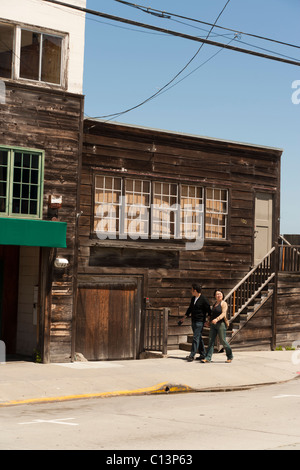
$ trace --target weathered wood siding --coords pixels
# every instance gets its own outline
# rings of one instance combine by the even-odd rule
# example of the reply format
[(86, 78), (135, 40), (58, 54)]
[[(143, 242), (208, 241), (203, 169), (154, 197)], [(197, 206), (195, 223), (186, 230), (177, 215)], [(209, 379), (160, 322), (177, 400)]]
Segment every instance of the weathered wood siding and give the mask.
[(278, 288), (277, 320), (277, 325), (276, 346), (292, 346), (293, 341), (300, 341), (300, 273), (279, 273)]
[[(192, 282), (200, 282), (207, 297), (212, 300), (213, 291), (217, 286), (227, 292), (248, 272), (253, 262), (255, 191), (270, 192), (274, 198), (274, 242), (278, 236), (278, 221), (280, 189), (280, 151), (254, 146), (165, 132), (86, 120), (84, 125), (82, 174), (80, 193), (80, 207), (82, 214), (79, 224), (80, 243), (79, 256), (79, 272), (83, 273), (128, 275), (138, 273), (144, 276), (144, 296), (148, 297), (153, 307), (170, 307), (172, 315), (185, 313), (190, 299), (190, 287)], [(150, 241), (130, 241), (100, 240), (92, 236), (93, 216), (93, 174), (101, 174), (103, 169), (119, 176), (123, 175), (194, 184), (198, 184), (204, 187), (213, 187), (229, 189), (228, 239), (223, 241), (206, 240), (203, 249), (196, 251), (187, 251), (182, 247), (176, 247), (172, 242), (155, 244)], [(153, 260), (149, 261), (149, 249)]]
[(5, 103), (0, 104), (0, 143), (5, 145), (45, 150), (44, 185), (43, 218), (48, 220), (48, 198), (50, 194), (62, 194), (63, 204), (58, 214), (60, 221), (67, 222), (67, 249), (57, 249), (55, 254), (69, 259), (70, 264), (68, 269), (61, 271), (54, 268), (53, 273), (45, 262), (43, 268), (52, 278), (44, 283), (48, 286), (47, 297), (47, 309), (44, 313), (48, 318), (41, 318), (41, 325), (44, 344), (44, 358), (52, 362), (70, 360), (71, 354), (74, 295), (76, 290), (77, 260), (77, 240), (76, 215), (78, 211), (78, 188), (80, 175), (83, 96), (17, 84), (6, 82)]

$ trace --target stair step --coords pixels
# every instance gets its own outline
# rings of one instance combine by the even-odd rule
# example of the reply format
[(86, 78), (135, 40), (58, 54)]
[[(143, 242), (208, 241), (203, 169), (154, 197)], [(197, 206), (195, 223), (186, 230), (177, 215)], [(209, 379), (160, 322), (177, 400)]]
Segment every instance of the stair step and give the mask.
[(179, 345), (179, 349), (182, 350), (189, 351), (189, 353), (191, 349), (191, 345), (188, 343), (180, 343)]

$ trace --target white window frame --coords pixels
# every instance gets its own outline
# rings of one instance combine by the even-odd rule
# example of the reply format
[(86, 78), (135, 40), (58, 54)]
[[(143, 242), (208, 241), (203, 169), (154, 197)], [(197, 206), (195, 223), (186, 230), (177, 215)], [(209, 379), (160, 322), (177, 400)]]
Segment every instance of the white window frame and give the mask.
[[(148, 238), (150, 229), (149, 222), (149, 212), (151, 205), (151, 181), (145, 179), (133, 178), (124, 178), (125, 202), (125, 207), (123, 221), (123, 230), (124, 234), (128, 234), (132, 238)], [(136, 202), (137, 199), (144, 200), (148, 199), (146, 204)], [(129, 189), (129, 182), (132, 181), (132, 188)], [(141, 189), (139, 190), (135, 187), (139, 184)], [(133, 202), (127, 202), (131, 196)], [(149, 189), (146, 189), (147, 185)], [(135, 228), (137, 230), (131, 230)]]
[[(63, 32), (59, 32), (51, 30), (28, 25), (11, 23), (6, 21), (0, 21), (0, 24), (14, 26), (13, 52), (12, 57), (12, 75), (11, 79), (26, 83), (60, 89), (67, 89), (67, 68), (68, 34)], [(41, 80), (42, 52), (42, 40), (41, 42), (39, 62), (39, 79), (37, 80), (20, 77), (21, 46), (21, 31), (24, 30), (39, 34), (43, 37), (45, 35), (62, 39), (60, 72), (60, 83), (54, 83)]]
[[(180, 238), (180, 217), (179, 213), (180, 209), (178, 204), (179, 192), (179, 186), (177, 183), (160, 181), (153, 181), (153, 189), (151, 219), (151, 238), (161, 238), (163, 239)], [(155, 185), (160, 185), (160, 193), (155, 189)], [(164, 186), (168, 186), (168, 192), (163, 192)], [(171, 187), (176, 188), (175, 194), (172, 193)]]
[[(211, 187), (207, 187), (205, 191), (205, 239), (214, 240), (226, 240), (228, 232), (228, 200), (229, 196), (228, 189)], [(219, 198), (215, 197), (217, 191), (220, 192), (220, 197), (224, 191), (226, 194), (226, 199)], [(212, 198), (209, 198), (207, 195), (208, 191), (212, 191)], [(214, 234), (220, 235), (222, 231), (224, 236), (214, 236)], [(207, 207), (209, 206), (208, 201), (212, 202), (212, 207)], [(221, 220), (224, 216), (224, 224), (221, 224)], [(224, 204), (225, 209), (220, 208)], [(208, 219), (211, 221), (208, 224)], [(217, 223), (212, 222), (216, 221)], [(218, 209), (218, 205), (220, 206)], [(210, 229), (208, 228), (210, 225)]]
[[(180, 204), (181, 208), (181, 237), (188, 239), (193, 239), (194, 234), (197, 238), (202, 237), (203, 233), (204, 217), (204, 188), (201, 186), (190, 184), (181, 184)], [(187, 194), (183, 196), (183, 189), (187, 187)], [(196, 195), (200, 190), (200, 196)], [(184, 200), (186, 203), (183, 207)]]
[[(93, 230), (100, 239), (125, 239), (129, 236), (132, 240), (139, 239), (150, 239), (154, 240), (165, 239), (190, 240), (204, 238), (210, 241), (223, 241), (228, 239), (228, 219), (229, 189), (208, 187), (191, 183), (178, 183), (173, 181), (153, 180), (145, 178), (96, 173), (94, 177), (94, 209)], [(97, 190), (111, 196), (102, 197), (102, 202), (97, 201)], [(104, 187), (97, 186), (97, 178), (102, 178)], [(110, 188), (105, 186), (106, 178), (113, 181)], [(117, 190), (115, 190), (114, 183), (115, 179), (119, 181)], [(102, 211), (100, 215), (97, 207)], [(209, 198), (208, 192), (212, 192)], [(222, 200), (222, 195), (226, 196)], [(137, 181), (139, 186), (137, 190)]]

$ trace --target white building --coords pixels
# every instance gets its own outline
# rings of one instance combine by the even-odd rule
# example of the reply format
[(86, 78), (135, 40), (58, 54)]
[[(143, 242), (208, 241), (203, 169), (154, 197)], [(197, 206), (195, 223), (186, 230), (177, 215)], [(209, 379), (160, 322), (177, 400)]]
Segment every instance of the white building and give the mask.
[[(1, 0), (0, 5), (0, 56), (5, 57), (1, 67), (6, 67), (6, 78), (43, 86), (62, 88), (73, 93), (82, 93), (84, 53), (85, 13), (77, 10), (58, 5), (42, 0), (13, 0), (5, 1)], [(87, 0), (66, 0), (64, 2), (85, 8)]]

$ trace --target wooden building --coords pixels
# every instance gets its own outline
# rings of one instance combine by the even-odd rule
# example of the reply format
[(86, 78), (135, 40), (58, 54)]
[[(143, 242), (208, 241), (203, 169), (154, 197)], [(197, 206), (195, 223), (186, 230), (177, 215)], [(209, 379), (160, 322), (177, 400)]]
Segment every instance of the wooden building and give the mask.
[[(84, 100), (82, 90), (85, 14), (40, 0), (33, 10), (31, 0), (9, 0), (0, 6), (0, 340), (5, 342), (7, 354), (35, 357), (43, 362), (66, 362), (75, 360), (79, 352), (90, 360), (133, 359), (142, 357), (145, 351), (191, 347), (187, 343), (191, 329), (189, 325), (178, 327), (177, 322), (189, 305), (191, 284), (196, 281), (202, 285), (204, 293), (211, 301), (215, 288), (224, 289), (229, 306), (230, 323), (229, 338), (235, 348), (274, 348), (278, 342), (289, 345), (300, 337), (299, 247), (293, 241), (283, 240), (279, 234), (280, 202), (280, 149), (273, 148), (89, 119), (84, 120)], [(83, 7), (86, 0), (64, 0)]]
[[(90, 359), (136, 358), (145, 346), (143, 337), (145, 313), (150, 308), (168, 308), (169, 315), (168, 346), (175, 347), (186, 341), (191, 326), (177, 327), (178, 315), (185, 313), (190, 299), (190, 287), (193, 282), (200, 282), (205, 294), (211, 301), (215, 288), (223, 289), (228, 298), (232, 323), (230, 333), (234, 345), (241, 347), (272, 348), (276, 343), (274, 310), (277, 297), (274, 286), (275, 252), (279, 236), (280, 198), (280, 163), (282, 150), (278, 149), (120, 124), (86, 119), (84, 123), (83, 148), (80, 200), (78, 290), (75, 349)], [(253, 293), (245, 299), (246, 290)], [(249, 283), (257, 286), (252, 292)]]

